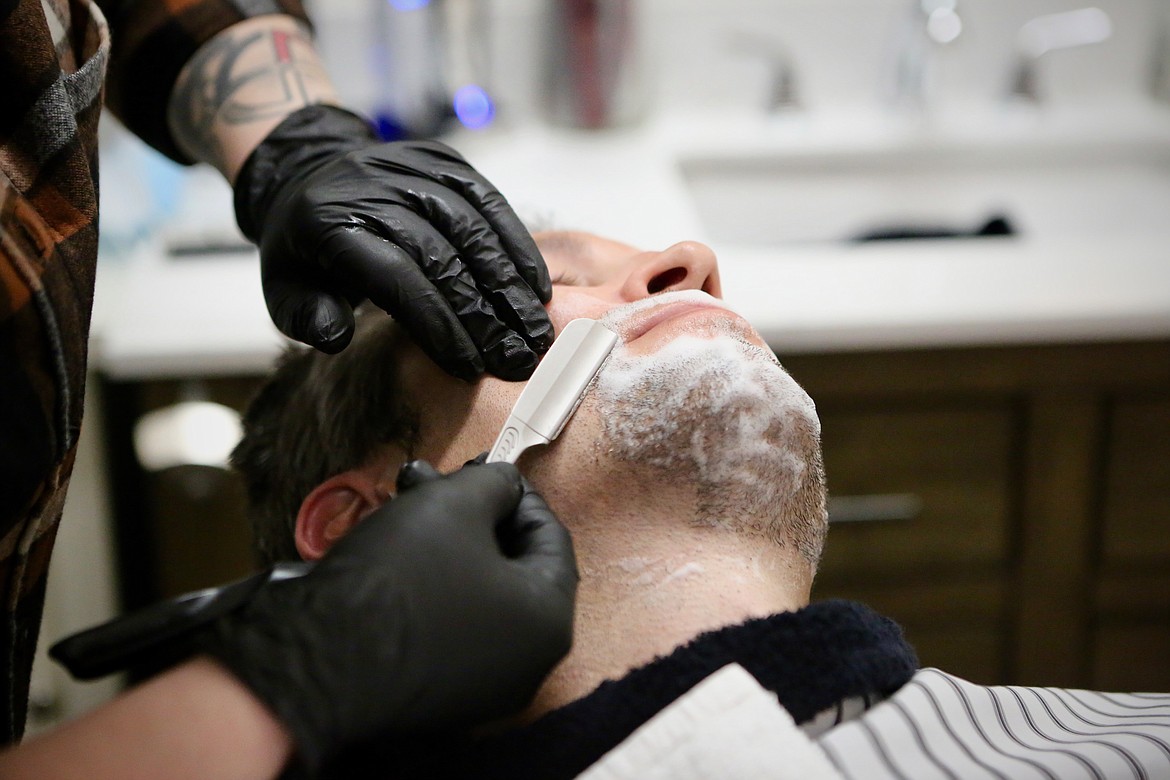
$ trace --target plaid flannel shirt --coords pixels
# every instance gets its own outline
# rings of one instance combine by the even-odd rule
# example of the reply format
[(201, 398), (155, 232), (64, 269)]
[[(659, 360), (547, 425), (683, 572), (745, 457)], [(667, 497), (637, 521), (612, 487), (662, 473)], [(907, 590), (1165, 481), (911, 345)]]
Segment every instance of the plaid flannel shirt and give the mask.
[(109, 106), (130, 128), (166, 155), (185, 163), (166, 127), (166, 103), (180, 69), (201, 44), (228, 26), (251, 16), (284, 13), (306, 20), (299, 0), (98, 0), (9, 0), (0, 3), (0, 744), (16, 740), (23, 734), (30, 674), (44, 598), (47, 568), (75, 454), (82, 413), (88, 337), (97, 249), (97, 127), (106, 85)]

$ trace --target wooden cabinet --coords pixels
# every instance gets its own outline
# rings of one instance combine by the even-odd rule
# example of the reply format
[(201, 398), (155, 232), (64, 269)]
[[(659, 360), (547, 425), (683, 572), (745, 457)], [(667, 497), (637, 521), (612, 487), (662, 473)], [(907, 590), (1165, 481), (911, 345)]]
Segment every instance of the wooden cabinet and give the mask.
[(1107, 455), (1101, 523), (1100, 574), (1094, 589), (1092, 676), (1103, 688), (1170, 691), (1170, 392), (1118, 396), (1114, 402), (1107, 438)]
[(833, 523), (813, 598), (836, 596), (861, 599), (901, 622), (925, 665), (935, 665), (977, 682), (1058, 685), (1115, 690), (1170, 690), (1170, 342), (1125, 343), (783, 356), (782, 361), (816, 400), (821, 417)]
[(1012, 497), (1014, 413), (1008, 404), (982, 406), (972, 403), (921, 408), (855, 406), (845, 403), (822, 403), (823, 443), (830, 494), (831, 531), (818, 578), (818, 597), (835, 595), (860, 599), (884, 613), (896, 616), (906, 629), (925, 663), (947, 669), (963, 668), (965, 674), (982, 680), (1001, 679), (1008, 659), (1001, 638), (1006, 625), (1005, 580), (1012, 551)]
[(915, 409), (892, 407), (882, 410), (823, 404), (822, 440), (829, 483), (834, 530), (829, 542), (832, 553), (824, 558), (821, 574), (846, 580), (872, 575), (890, 577), (930, 577), (962, 570), (998, 570), (1006, 563), (1010, 550), (1010, 490), (1013, 417), (1009, 408), (963, 406)]
[(1114, 399), (1107, 439), (1107, 457), (1104, 476), (1106, 488), (1103, 511), (1102, 562), (1106, 571), (1146, 570), (1170, 573), (1170, 483), (1170, 392), (1139, 395), (1120, 395)]

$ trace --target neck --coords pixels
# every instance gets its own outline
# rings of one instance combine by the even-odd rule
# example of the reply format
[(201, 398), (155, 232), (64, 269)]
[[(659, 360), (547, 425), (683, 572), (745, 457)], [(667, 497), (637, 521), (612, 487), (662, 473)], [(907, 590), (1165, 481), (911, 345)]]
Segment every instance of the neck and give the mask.
[[(543, 469), (534, 469), (531, 477), (572, 533), (581, 576), (572, 651), (547, 679), (524, 717), (529, 720), (586, 695), (607, 679), (617, 679), (633, 669), (666, 654), (704, 632), (783, 611), (797, 610), (808, 603), (812, 573), (793, 551), (764, 538), (693, 520), (695, 496), (658, 487), (652, 491), (593, 491), (593, 495), (568, 495), (555, 486), (580, 485), (582, 480), (558, 480)], [(628, 472), (611, 475), (613, 485), (641, 483)], [(661, 479), (644, 484), (664, 485)]]

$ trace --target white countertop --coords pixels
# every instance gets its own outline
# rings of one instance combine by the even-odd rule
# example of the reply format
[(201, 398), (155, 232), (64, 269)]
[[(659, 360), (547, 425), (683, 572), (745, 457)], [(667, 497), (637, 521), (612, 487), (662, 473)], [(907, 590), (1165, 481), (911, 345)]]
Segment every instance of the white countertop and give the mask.
[[(508, 197), (521, 216), (540, 226), (587, 229), (645, 248), (662, 247), (683, 239), (708, 240), (718, 252), (725, 299), (752, 322), (780, 353), (1170, 337), (1170, 216), (1158, 231), (1096, 239), (1085, 236), (884, 243), (763, 246), (710, 241), (683, 178), (677, 159), (725, 154), (816, 154), (922, 145), (922, 129), (891, 128), (882, 133), (828, 132), (824, 128), (850, 128), (850, 122), (798, 123), (768, 127), (749, 121), (729, 125), (696, 117), (623, 131), (594, 134), (538, 128), (451, 138), (451, 142)], [(91, 359), (93, 366), (117, 378), (226, 374), (265, 370), (282, 343), (264, 308), (254, 253), (207, 259), (168, 259), (157, 241), (140, 246), (132, 256), (99, 265)], [(1170, 144), (1170, 114), (1157, 111), (1117, 121), (1116, 113), (1095, 125), (1079, 122), (1078, 132), (1106, 142)], [(1007, 129), (995, 136), (976, 132), (969, 123), (945, 129), (950, 144), (1013, 144), (1024, 134), (1035, 144), (1036, 128)], [(1064, 123), (1049, 123), (1040, 142), (1067, 137)]]

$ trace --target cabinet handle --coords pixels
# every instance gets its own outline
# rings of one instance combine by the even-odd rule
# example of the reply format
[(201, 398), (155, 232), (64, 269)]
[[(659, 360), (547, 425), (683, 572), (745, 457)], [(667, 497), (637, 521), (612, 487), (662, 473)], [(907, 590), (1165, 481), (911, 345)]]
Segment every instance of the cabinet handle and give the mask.
[(920, 515), (923, 507), (923, 501), (918, 495), (911, 493), (897, 493), (893, 494), (877, 494), (831, 497), (828, 503), (829, 523), (859, 523), (913, 520)]

